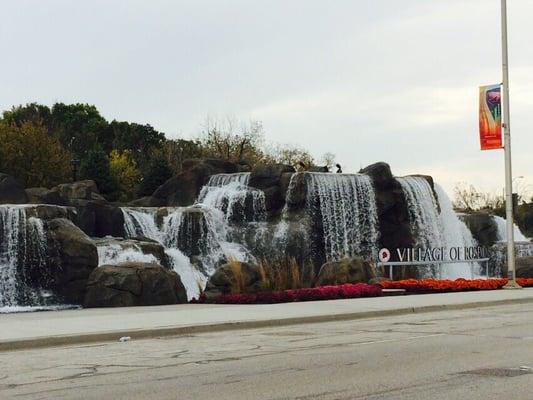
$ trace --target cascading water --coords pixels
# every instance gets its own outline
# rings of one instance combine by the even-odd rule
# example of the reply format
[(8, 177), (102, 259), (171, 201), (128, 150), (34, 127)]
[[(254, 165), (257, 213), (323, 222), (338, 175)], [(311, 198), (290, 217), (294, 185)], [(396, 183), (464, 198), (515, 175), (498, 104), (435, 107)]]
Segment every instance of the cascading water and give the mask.
[[(29, 278), (27, 268), (31, 267), (35, 270), (45, 270), (47, 246), (47, 241), (42, 220), (34, 217), (27, 217), (25, 206), (0, 205), (0, 311), (8, 311), (26, 306), (36, 306), (43, 305), (49, 295), (44, 291), (39, 291), (29, 286)], [(47, 280), (45, 275), (42, 279)]]
[[(454, 247), (464, 248), (477, 246), (476, 242), (468, 228), (457, 216), (447, 195), (439, 185), (434, 185), (437, 198), (435, 198), (434, 192), (427, 180), (423, 177), (410, 176), (406, 177), (396, 178), (402, 187), (406, 199), (411, 227), (415, 240), (415, 246), (421, 248), (444, 248), (448, 250)], [(462, 277), (474, 277), (479, 276), (479, 263), (460, 263), (442, 264), (439, 268), (439, 278), (454, 279)], [(437, 275), (436, 268), (431, 268), (430, 275)]]
[(432, 189), (428, 181), (421, 177), (408, 176), (396, 179), (401, 185), (406, 199), (411, 227), (415, 238), (417, 247), (428, 248), (436, 248), (444, 246), (443, 229), (438, 211), (438, 206)]
[[(507, 223), (505, 219), (499, 216), (493, 216), (493, 219), (497, 226), (498, 238), (499, 241), (507, 241)], [(514, 241), (518, 242), (522, 241), (527, 242), (528, 240), (522, 233), (519, 228), (515, 223), (514, 226)]]
[[(440, 207), (440, 217), (443, 230), (442, 232), (446, 248), (459, 247), (461, 248), (474, 247), (478, 245), (465, 223), (461, 221), (453, 209), (451, 201), (440, 185), (435, 184), (435, 190), (437, 194)], [(480, 277), (480, 265), (477, 263), (468, 263), (457, 263), (445, 265), (443, 269), (442, 277), (447, 279), (468, 278)]]
[(311, 213), (318, 211), (321, 216), (326, 256), (327, 260), (338, 260), (344, 257), (363, 256), (375, 257), (377, 253), (377, 244), (379, 236), (377, 208), (374, 189), (370, 177), (363, 175), (316, 173), (309, 173), (307, 200), (307, 207)]
[(197, 203), (202, 205), (209, 209), (216, 209), (222, 211), (225, 219), (229, 222), (249, 222), (264, 221), (266, 217), (265, 195), (262, 191), (250, 188), (248, 185), (250, 178), (250, 173), (238, 173), (234, 174), (218, 174), (211, 176), (207, 184), (202, 188), (198, 198)]
[(151, 254), (145, 254), (139, 246), (135, 245), (125, 248), (116, 243), (97, 243), (97, 249), (99, 262), (99, 266), (106, 265), (115, 265), (124, 262), (158, 263), (159, 262), (156, 257)]
[(124, 218), (124, 225), (126, 236), (130, 238), (140, 238), (144, 237), (150, 239), (160, 242), (162, 240), (161, 233), (155, 221), (155, 213), (156, 209), (145, 208), (141, 209), (121, 208)]

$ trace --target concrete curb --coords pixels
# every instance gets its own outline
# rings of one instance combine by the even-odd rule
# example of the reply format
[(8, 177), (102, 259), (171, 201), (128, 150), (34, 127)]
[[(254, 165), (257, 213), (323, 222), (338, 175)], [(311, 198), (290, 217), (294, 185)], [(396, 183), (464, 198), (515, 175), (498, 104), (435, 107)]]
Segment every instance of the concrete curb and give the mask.
[(116, 342), (120, 337), (129, 336), (134, 340), (212, 332), (264, 328), (302, 324), (352, 320), (393, 316), (441, 311), (468, 309), (513, 304), (520, 304), (533, 303), (533, 298), (524, 298), (520, 299), (509, 299), (489, 301), (481, 301), (458, 304), (438, 305), (399, 308), (395, 309), (338, 314), (264, 320), (234, 321), (219, 323), (197, 325), (139, 329), (121, 330), (97, 332), (88, 334), (66, 335), (61, 335), (28, 339), (0, 341), (0, 352), (59, 346), (85, 344), (101, 342)]

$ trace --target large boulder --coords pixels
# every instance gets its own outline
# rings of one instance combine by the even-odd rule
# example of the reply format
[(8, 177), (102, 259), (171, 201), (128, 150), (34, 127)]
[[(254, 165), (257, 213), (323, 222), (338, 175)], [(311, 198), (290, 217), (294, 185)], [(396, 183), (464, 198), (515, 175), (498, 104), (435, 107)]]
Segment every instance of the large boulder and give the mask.
[(71, 205), (77, 208), (77, 217), (76, 224), (86, 233), (90, 236), (103, 237), (107, 236), (124, 237), (124, 216), (122, 210), (118, 207), (105, 201), (99, 200), (71, 200)]
[(265, 196), (265, 205), (268, 215), (273, 216), (279, 214), (285, 203), (285, 197), (287, 186), (287, 175), (296, 172), (293, 166), (281, 164), (260, 164), (255, 166), (251, 171), (249, 185), (252, 187), (263, 191)]
[(222, 173), (234, 173), (238, 171), (237, 165), (228, 161), (211, 159), (192, 159), (190, 160), (185, 160), (183, 164), (183, 172), (169, 179), (154, 192), (149, 200), (151, 206), (185, 206), (193, 204), (197, 197), (201, 189), (211, 175)]
[(465, 223), (480, 246), (484, 246), (489, 247), (498, 241), (499, 237), (498, 232), (498, 228), (493, 216), (487, 213), (480, 212), (469, 214), (460, 214), (459, 217)]
[(378, 277), (375, 269), (371, 262), (358, 257), (353, 258), (346, 258), (342, 260), (328, 262), (322, 265), (317, 277), (316, 286), (335, 285), (350, 283), (367, 283), (374, 280)]
[(56, 293), (63, 297), (66, 302), (74, 304), (81, 304), (83, 301), (87, 280), (92, 271), (98, 266), (98, 259), (97, 248), (91, 239), (68, 219), (61, 218), (49, 221), (48, 225), (49, 247), (51, 255), (50, 272), (52, 285), (51, 289)]
[(68, 200), (63, 198), (58, 191), (56, 191), (41, 187), (34, 188), (30, 188), (26, 189), (26, 193), (28, 197), (29, 203), (36, 204), (45, 204), (60, 205), (64, 206), (68, 205)]
[(101, 195), (95, 182), (91, 180), (72, 182), (59, 185), (46, 192), (39, 190), (31, 190), (35, 196), (44, 196), (45, 199), (54, 199), (55, 204), (68, 205), (77, 208), (77, 216), (76, 223), (87, 235), (100, 237), (109, 236), (124, 236), (124, 217), (120, 208), (110, 203)]
[[(179, 220), (179, 226), (175, 226), (170, 230), (174, 236), (168, 236), (167, 239), (172, 246), (179, 248), (186, 256), (198, 256), (207, 254), (209, 250), (208, 247), (217, 241), (213, 238), (208, 237), (212, 234), (209, 229), (204, 209), (197, 207), (188, 207), (182, 210)], [(164, 218), (170, 210), (165, 208), (162, 208), (157, 211), (156, 218), (160, 226)]]
[(253, 187), (260, 189), (265, 189), (274, 186), (279, 186), (281, 178), (284, 173), (295, 173), (295, 168), (289, 165), (279, 164), (260, 164), (253, 167), (251, 172), (249, 185)]
[(9, 175), (0, 172), (0, 204), (23, 204), (28, 203), (29, 200), (24, 188), (16, 179)]
[(232, 261), (221, 266), (217, 270), (209, 279), (206, 286), (205, 294), (208, 299), (212, 299), (224, 294), (237, 293), (254, 293), (262, 290), (262, 284), (263, 280), (261, 270), (259, 266), (244, 262)]
[(368, 175), (373, 179), (374, 183), (377, 187), (381, 187), (385, 188), (390, 186), (391, 183), (394, 179), (392, 172), (389, 165), (384, 162), (378, 162), (365, 167), (358, 172)]
[[(383, 162), (379, 162), (366, 167), (359, 172), (370, 176), (374, 185), (378, 215), (380, 232), (380, 246), (390, 249), (403, 248), (410, 248), (414, 246), (414, 239), (410, 227), (409, 215), (407, 202), (400, 183), (394, 178), (389, 165)], [(402, 277), (410, 277), (409, 273)]]
[(140, 306), (161, 305), (183, 303), (187, 301), (186, 291), (178, 275), (174, 271), (169, 271), (158, 264), (126, 262), (116, 265), (101, 266), (94, 270), (87, 283), (87, 288), (83, 307), (119, 307)]
[(55, 192), (63, 199), (68, 203), (71, 203), (75, 200), (96, 200), (105, 201), (105, 198), (100, 194), (97, 186), (95, 182), (91, 180), (86, 180), (69, 183), (61, 184), (50, 190), (53, 192)]
[(285, 192), (286, 204), (289, 210), (295, 210), (303, 208), (305, 206), (307, 198), (307, 181), (309, 177), (309, 174), (303, 173), (286, 173), (282, 175), (281, 182), (282, 191)]
[(38, 218), (44, 220), (51, 220), (59, 218), (63, 218), (68, 219), (72, 221), (76, 221), (77, 215), (75, 208), (69, 207), (59, 206), (51, 204), (37, 204), (35, 205), (29, 205), (25, 207), (27, 217), (33, 217)]

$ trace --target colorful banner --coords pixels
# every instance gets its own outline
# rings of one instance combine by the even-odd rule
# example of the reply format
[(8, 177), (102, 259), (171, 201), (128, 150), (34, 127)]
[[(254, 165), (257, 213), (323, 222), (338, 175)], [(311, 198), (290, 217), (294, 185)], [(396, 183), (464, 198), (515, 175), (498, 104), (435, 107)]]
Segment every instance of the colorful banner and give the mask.
[(479, 126), (481, 150), (485, 150), (502, 149), (502, 140), (501, 103), (501, 88), (499, 84), (495, 85), (483, 86), (480, 87), (479, 116)]

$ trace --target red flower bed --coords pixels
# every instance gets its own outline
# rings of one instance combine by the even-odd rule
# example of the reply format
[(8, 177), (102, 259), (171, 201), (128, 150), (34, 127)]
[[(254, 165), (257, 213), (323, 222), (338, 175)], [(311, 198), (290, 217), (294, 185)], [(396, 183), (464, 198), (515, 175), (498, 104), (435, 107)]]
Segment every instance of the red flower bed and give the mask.
[[(384, 289), (404, 289), (408, 292), (417, 293), (455, 292), (464, 291), (489, 290), (499, 289), (507, 283), (507, 279), (491, 279), (487, 280), (481, 279), (465, 280), (467, 279), (447, 280), (425, 279), (419, 280), (411, 279), (396, 281), (384, 281), (379, 284)], [(533, 279), (529, 278), (518, 278), (517, 283), (524, 287), (529, 287), (533, 286)]]
[(523, 287), (533, 287), (533, 278), (517, 278), (516, 280), (519, 285)]
[[(347, 284), (335, 286), (324, 286), (320, 287), (267, 292), (262, 292), (254, 294), (229, 294), (220, 296), (211, 302), (219, 304), (265, 304), (308, 301), (343, 299), (366, 297), (374, 297), (382, 295), (382, 290), (380, 286), (360, 283), (356, 284)], [(198, 302), (207, 302), (205, 296), (202, 296)]]
[[(223, 295), (209, 302), (220, 304), (266, 304), (308, 301), (343, 299), (367, 297), (376, 297), (382, 295), (382, 289), (404, 289), (410, 293), (436, 293), (500, 289), (507, 283), (507, 279), (480, 279), (468, 280), (464, 279), (450, 280), (422, 279), (423, 280), (409, 279), (397, 281), (384, 281), (377, 285), (370, 285), (361, 283), (355, 284), (345, 284), (341, 285), (268, 292), (262, 292), (254, 294), (231, 294)], [(517, 278), (517, 283), (523, 287), (533, 287), (533, 278)], [(193, 299), (190, 303), (204, 303), (208, 301), (203, 293), (199, 300)]]

